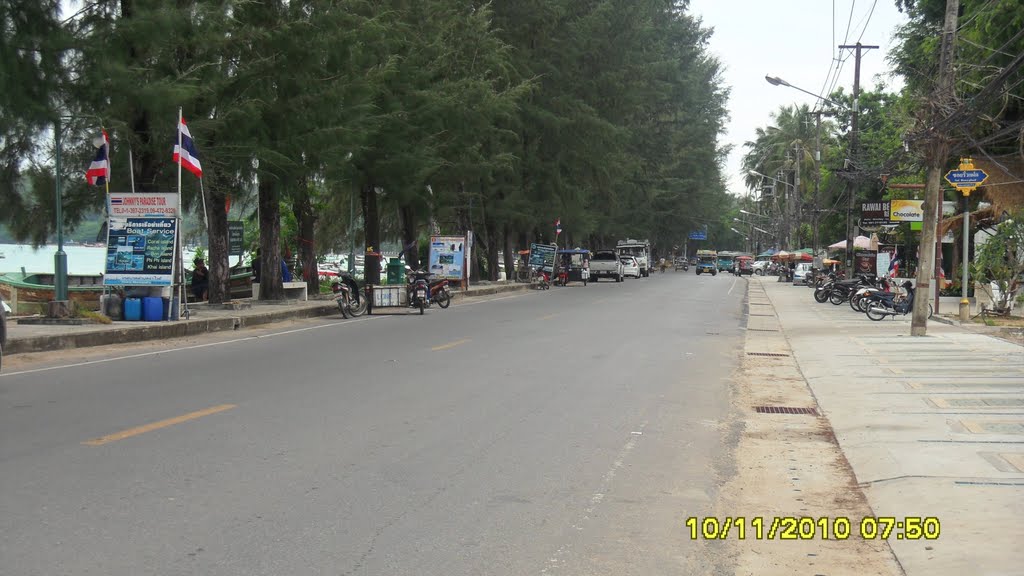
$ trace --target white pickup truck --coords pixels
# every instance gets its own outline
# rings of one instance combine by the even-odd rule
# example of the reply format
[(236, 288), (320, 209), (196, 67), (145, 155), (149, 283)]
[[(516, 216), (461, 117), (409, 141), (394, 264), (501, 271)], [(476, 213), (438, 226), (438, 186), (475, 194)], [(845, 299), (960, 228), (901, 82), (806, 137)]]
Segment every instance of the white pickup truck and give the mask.
[(589, 263), (589, 269), (590, 281), (596, 282), (601, 278), (611, 278), (618, 282), (623, 281), (623, 266), (616, 252), (612, 250), (601, 250), (595, 252)]

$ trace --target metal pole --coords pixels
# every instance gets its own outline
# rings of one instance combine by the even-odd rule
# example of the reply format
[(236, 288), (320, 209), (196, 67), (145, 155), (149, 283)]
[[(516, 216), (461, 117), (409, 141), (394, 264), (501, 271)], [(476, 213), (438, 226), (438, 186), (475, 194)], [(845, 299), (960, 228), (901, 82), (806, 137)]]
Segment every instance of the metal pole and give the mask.
[(57, 249), (54, 257), (55, 269), (54, 281), (55, 301), (66, 303), (68, 298), (67, 256), (63, 248), (63, 229), (61, 169), (61, 128), (60, 115), (54, 122), (55, 134), (55, 186)]
[(961, 256), (962, 264), (962, 278), (961, 299), (959, 309), (959, 315), (962, 322), (968, 321), (970, 312), (968, 296), (969, 266), (969, 223), (970, 219), (969, 204), (969, 192), (965, 191), (962, 199), (963, 209), (963, 231), (962, 252)]
[(793, 249), (799, 249), (800, 239), (801, 215), (801, 202), (800, 183), (802, 156), (803, 151), (801, 145), (798, 141), (795, 145), (796, 150), (795, 159), (795, 166), (794, 187), (793, 191), (792, 210), (794, 214), (794, 227), (796, 240), (793, 244)]
[(815, 258), (817, 257), (819, 248), (819, 234), (818, 230), (820, 181), (820, 167), (821, 147), (820, 136), (822, 111), (815, 112), (816, 120), (815, 153), (815, 174), (812, 221), (813, 231), (813, 246)]
[[(354, 225), (354, 193), (350, 197), (350, 224), (349, 228), (350, 244), (350, 250), (347, 269), (350, 274), (354, 274), (354, 256), (355, 248)], [(364, 265), (364, 271), (365, 269), (365, 263)]]

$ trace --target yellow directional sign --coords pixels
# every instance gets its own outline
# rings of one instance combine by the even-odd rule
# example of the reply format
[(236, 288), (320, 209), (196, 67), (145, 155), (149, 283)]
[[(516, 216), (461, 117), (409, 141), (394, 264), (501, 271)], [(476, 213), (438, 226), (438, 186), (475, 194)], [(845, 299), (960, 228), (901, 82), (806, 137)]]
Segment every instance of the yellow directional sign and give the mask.
[(949, 171), (945, 176), (946, 181), (955, 188), (966, 196), (970, 196), (970, 192), (981, 186), (988, 179), (988, 174), (983, 170), (975, 168), (971, 158), (961, 158), (958, 169)]

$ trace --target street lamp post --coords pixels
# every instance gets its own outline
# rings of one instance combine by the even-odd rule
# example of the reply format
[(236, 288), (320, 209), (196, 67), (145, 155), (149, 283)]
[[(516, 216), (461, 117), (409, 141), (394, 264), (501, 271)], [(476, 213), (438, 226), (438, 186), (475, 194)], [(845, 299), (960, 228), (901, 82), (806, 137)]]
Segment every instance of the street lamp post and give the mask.
[(63, 248), (63, 229), (61, 167), (61, 118), (58, 114), (54, 122), (55, 162), (55, 197), (56, 217), (57, 251), (54, 256), (54, 301), (50, 305), (48, 312), (50, 317), (63, 317), (67, 315), (68, 297), (67, 255)]

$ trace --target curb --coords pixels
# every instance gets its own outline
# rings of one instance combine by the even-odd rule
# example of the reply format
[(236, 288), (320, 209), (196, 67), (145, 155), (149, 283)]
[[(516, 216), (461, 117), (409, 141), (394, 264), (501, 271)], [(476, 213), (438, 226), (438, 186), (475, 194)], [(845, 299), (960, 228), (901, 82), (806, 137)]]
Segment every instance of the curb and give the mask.
[[(326, 304), (241, 316), (229, 316), (207, 319), (184, 320), (176, 322), (166, 322), (81, 333), (35, 336), (8, 340), (4, 350), (5, 355), (66, 350), (80, 348), (104, 346), (193, 336), (206, 333), (235, 330), (291, 320), (327, 316), (337, 312), (337, 305), (330, 299)], [(509, 292), (526, 290), (529, 286), (525, 284), (513, 284), (483, 287), (469, 292), (455, 292), (453, 296), (458, 300)]]

